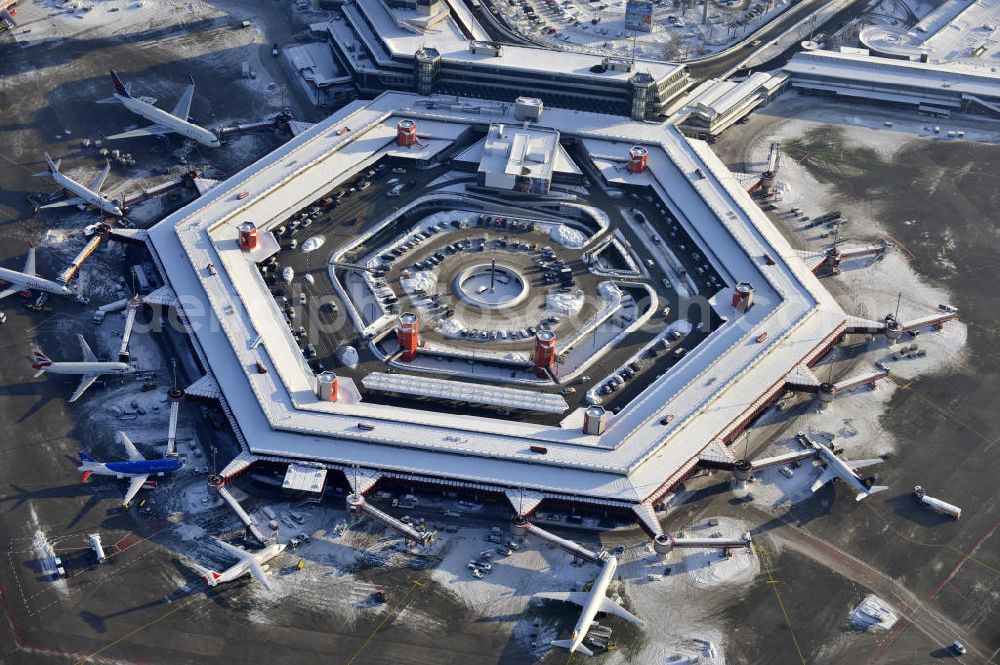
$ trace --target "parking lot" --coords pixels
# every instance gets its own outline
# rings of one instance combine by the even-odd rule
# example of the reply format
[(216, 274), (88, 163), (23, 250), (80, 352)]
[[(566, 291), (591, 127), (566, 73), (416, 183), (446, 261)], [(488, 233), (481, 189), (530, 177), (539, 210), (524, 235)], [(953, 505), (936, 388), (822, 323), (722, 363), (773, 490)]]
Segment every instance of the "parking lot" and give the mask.
[(534, 40), (577, 50), (583, 48), (598, 54), (627, 57), (633, 54), (644, 59), (665, 60), (695, 58), (719, 51), (756, 30), (789, 6), (790, 1), (760, 2), (753, 0), (732, 0), (716, 3), (711, 0), (706, 18), (702, 2), (686, 10), (672, 0), (653, 0), (652, 32), (637, 31), (626, 25), (626, 0), (487, 0), (488, 6), (514, 30)]

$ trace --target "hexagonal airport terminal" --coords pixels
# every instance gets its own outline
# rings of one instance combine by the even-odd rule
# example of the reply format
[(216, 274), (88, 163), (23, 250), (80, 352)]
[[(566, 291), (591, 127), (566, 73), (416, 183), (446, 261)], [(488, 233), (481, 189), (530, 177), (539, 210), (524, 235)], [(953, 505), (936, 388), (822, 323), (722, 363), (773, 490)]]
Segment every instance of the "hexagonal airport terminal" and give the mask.
[[(815, 362), (844, 332), (847, 317), (705, 145), (687, 141), (671, 126), (652, 134), (643, 122), (618, 121), (613, 138), (606, 133), (606, 116), (552, 108), (527, 126), (508, 108), (494, 112), (488, 125), (470, 101), (445, 105), (407, 93), (388, 93), (351, 106), (350, 132), (340, 132), (346, 111), (335, 114), (152, 228), (149, 239), (182, 302), (191, 297), (207, 307), (185, 311), (196, 348), (214, 380), (247, 453), (279, 460), (305, 460), (432, 484), (444, 481), (499, 493), (518, 488), (561, 500), (628, 510), (656, 500), (684, 478), (710, 443), (727, 444), (776, 396), (795, 369)], [(254, 252), (241, 251), (240, 222), (251, 219), (261, 240)], [(317, 379), (323, 372), (336, 373), (336, 391)]]

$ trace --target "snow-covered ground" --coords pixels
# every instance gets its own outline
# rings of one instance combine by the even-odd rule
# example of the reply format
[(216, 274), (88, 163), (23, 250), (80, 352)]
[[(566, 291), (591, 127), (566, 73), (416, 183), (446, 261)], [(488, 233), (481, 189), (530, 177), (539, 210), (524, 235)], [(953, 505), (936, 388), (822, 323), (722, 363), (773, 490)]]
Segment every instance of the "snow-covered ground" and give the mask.
[[(824, 279), (850, 315), (879, 319), (895, 309), (898, 294), (904, 294), (899, 306), (899, 319), (904, 321), (936, 312), (938, 304), (952, 302), (949, 292), (919, 276), (901, 251), (892, 252), (881, 261), (851, 262), (839, 276)], [(766, 163), (769, 147), (773, 140), (785, 144), (804, 135), (810, 128), (834, 123), (843, 129), (846, 143), (874, 149), (886, 160), (921, 133), (922, 123), (899, 120), (900, 114), (874, 109), (862, 119), (848, 106), (835, 104), (819, 109), (804, 99), (789, 97), (773, 109), (784, 116), (802, 114), (805, 118), (789, 117), (773, 124), (769, 131), (756, 137), (746, 165), (751, 172)], [(795, 422), (798, 430), (835, 433), (848, 458), (866, 457), (893, 452), (898, 446), (891, 433), (882, 427), (880, 419), (898, 386), (892, 381), (885, 380), (873, 391), (863, 387), (838, 397), (826, 411), (819, 411), (818, 404)], [(953, 319), (939, 331), (925, 330), (915, 339), (905, 337), (893, 348), (882, 335), (867, 343), (867, 352), (858, 358), (850, 375), (874, 370), (876, 360), (888, 366), (893, 376), (903, 380), (952, 369), (966, 362), (966, 324)], [(796, 206), (811, 218), (837, 209), (850, 221), (851, 242), (861, 244), (887, 233), (877, 222), (877, 210), (868, 202), (843, 201), (829, 184), (818, 182), (802, 164), (786, 155), (778, 175), (782, 191), (779, 212)], [(803, 497), (808, 488), (806, 464), (789, 480), (774, 469), (763, 472), (752, 490), (759, 506), (775, 506)], [(922, 357), (892, 360), (892, 350), (914, 343), (927, 354)], [(810, 240), (800, 235), (792, 239), (793, 245), (814, 251), (828, 247), (829, 239)], [(813, 369), (824, 381), (828, 363), (847, 358), (836, 348), (831, 355)], [(775, 442), (762, 456), (795, 449), (796, 443)], [(757, 425), (767, 425), (777, 414), (771, 411)], [(993, 141), (1000, 138), (1000, 133), (992, 132)], [(979, 130), (987, 136), (982, 122)]]
[(224, 15), (213, 3), (196, 0), (71, 0), (63, 2), (56, 0), (31, 0), (17, 5), (18, 25), (14, 32), (21, 46), (32, 46), (47, 42), (76, 37), (85, 33), (92, 38), (134, 34), (188, 23)]
[[(725, 662), (726, 639), (729, 632), (717, 611), (732, 603), (735, 597), (745, 592), (760, 570), (760, 563), (753, 550), (736, 550), (729, 559), (720, 555), (720, 550), (676, 550), (665, 557), (655, 554), (649, 542), (626, 550), (621, 568), (625, 581), (623, 586), (636, 614), (651, 620), (661, 629), (646, 630), (643, 634), (644, 642), (638, 653), (628, 661), (609, 658), (608, 662), (663, 663), (699, 663), (719, 665)], [(690, 525), (683, 532), (692, 537), (739, 537), (752, 526), (730, 518), (718, 518), (717, 526), (710, 526), (707, 519)]]

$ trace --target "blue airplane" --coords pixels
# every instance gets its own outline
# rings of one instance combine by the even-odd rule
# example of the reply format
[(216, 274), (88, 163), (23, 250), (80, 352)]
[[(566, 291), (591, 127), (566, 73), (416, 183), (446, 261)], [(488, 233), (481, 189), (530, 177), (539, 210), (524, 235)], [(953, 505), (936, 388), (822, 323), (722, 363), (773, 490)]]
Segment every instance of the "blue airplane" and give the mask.
[(87, 482), (92, 475), (108, 475), (120, 478), (130, 478), (130, 483), (122, 504), (126, 508), (151, 475), (162, 475), (179, 470), (183, 465), (182, 461), (178, 458), (147, 459), (139, 452), (126, 434), (118, 431), (118, 439), (126, 450), (128, 461), (100, 463), (85, 453), (79, 453), (81, 465), (78, 469), (82, 474), (81, 482)]

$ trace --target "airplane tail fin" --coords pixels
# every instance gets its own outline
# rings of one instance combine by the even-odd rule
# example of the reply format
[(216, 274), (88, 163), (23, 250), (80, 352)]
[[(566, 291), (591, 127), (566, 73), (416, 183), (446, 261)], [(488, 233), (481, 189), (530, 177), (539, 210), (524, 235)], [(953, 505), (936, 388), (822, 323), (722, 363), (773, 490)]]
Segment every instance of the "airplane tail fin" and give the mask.
[(890, 488), (887, 486), (873, 486), (868, 489), (866, 493), (860, 493), (856, 495), (856, 501), (860, 501), (865, 498), (875, 493), (884, 491)]
[(205, 581), (212, 587), (216, 586), (220, 577), (219, 573), (209, 570), (204, 576)]
[(33, 353), (33, 362), (31, 367), (36, 370), (35, 378), (36, 378), (44, 373), (46, 369), (53, 364), (52, 360), (40, 351), (36, 350)]
[(79, 456), (81, 463), (94, 463), (97, 461), (87, 454), (80, 451)]
[(588, 656), (594, 656), (593, 652), (581, 644), (574, 646), (573, 641), (569, 640), (555, 640), (551, 642), (552, 646), (563, 648), (571, 652), (578, 652)]
[(123, 97), (131, 97), (129, 89), (114, 70), (110, 70), (110, 72), (117, 94)]
[(34, 177), (45, 177), (53, 175), (59, 172), (60, 164), (61, 166), (61, 160), (53, 161), (47, 152), (44, 152), (44, 156), (48, 170), (32, 174)]

